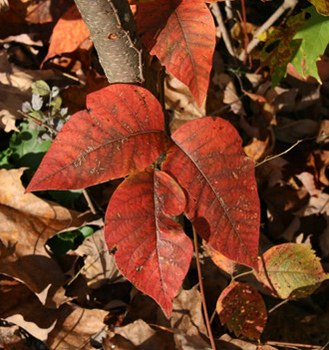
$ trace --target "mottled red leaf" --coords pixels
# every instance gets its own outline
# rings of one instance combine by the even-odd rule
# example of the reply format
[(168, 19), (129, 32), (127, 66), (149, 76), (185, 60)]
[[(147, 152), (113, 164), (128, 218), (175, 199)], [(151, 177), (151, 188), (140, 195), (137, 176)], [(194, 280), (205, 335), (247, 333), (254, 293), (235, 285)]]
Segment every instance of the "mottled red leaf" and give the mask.
[(292, 299), (305, 297), (313, 293), (320, 285), (323, 281), (329, 278), (329, 275), (324, 272), (320, 260), (311, 248), (303, 244), (289, 243), (279, 245), (275, 246), (266, 251), (259, 260), (259, 271), (255, 274), (258, 280), (274, 295), (283, 299), (288, 298)]
[(106, 215), (105, 238), (107, 245), (115, 255), (116, 262), (120, 270), (136, 287), (150, 296), (161, 306), (167, 315), (171, 316), (172, 306), (172, 300), (176, 295), (188, 270), (193, 251), (192, 243), (183, 231), (181, 226), (170, 217), (183, 213), (185, 206), (185, 196), (178, 184), (165, 172), (149, 170), (130, 176), (120, 185), (111, 198)]
[(222, 325), (226, 324), (229, 330), (234, 332), (236, 336), (240, 336), (241, 334), (249, 338), (259, 339), (266, 325), (267, 317), (266, 306), (261, 296), (256, 289), (248, 285), (238, 282), (232, 282), (229, 286), (224, 289), (217, 301), (216, 310), (219, 316)]
[(69, 53), (75, 51), (84, 41), (90, 37), (90, 34), (86, 25), (83, 21), (81, 16), (76, 6), (74, 5), (59, 19), (53, 30), (52, 36), (50, 40), (50, 44), (48, 52), (43, 62), (47, 61), (50, 58), (63, 53)]
[(172, 175), (185, 191), (187, 198), (186, 216), (191, 220), (197, 231), (213, 248), (236, 262), (250, 266), (257, 269), (257, 260), (260, 212), (253, 162), (245, 156), (241, 145), (242, 141), (234, 127), (228, 122), (220, 118), (205, 117), (188, 122), (178, 129), (171, 137), (175, 143), (169, 150), (167, 158), (163, 165), (163, 170)]
[(66, 123), (54, 141), (29, 185), (26, 191), (32, 191), (48, 189), (76, 189), (83, 188), (140, 171), (144, 169), (154, 162), (164, 149), (164, 136), (163, 132), (164, 120), (161, 106), (154, 96), (145, 89), (133, 85), (115, 84), (88, 95), (87, 100), (88, 109), (77, 113)]
[(212, 65), (212, 58), (215, 46), (215, 28), (212, 16), (208, 8), (202, 0), (159, 0), (139, 5), (137, 20), (138, 27), (142, 35), (142, 40), (152, 55), (156, 55), (164, 66), (178, 79), (189, 87), (199, 106), (201, 106), (205, 98), (207, 92), (209, 81), (209, 77)]

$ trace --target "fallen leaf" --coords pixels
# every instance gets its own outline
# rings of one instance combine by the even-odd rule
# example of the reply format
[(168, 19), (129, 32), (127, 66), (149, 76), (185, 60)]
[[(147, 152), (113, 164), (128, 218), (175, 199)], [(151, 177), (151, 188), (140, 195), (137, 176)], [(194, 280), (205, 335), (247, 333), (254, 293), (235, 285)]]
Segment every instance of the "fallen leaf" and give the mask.
[(84, 41), (90, 37), (90, 34), (86, 25), (82, 19), (80, 13), (75, 5), (74, 5), (62, 16), (54, 27), (52, 36), (50, 40), (50, 44), (49, 49), (47, 55), (42, 62), (46, 62), (49, 58), (65, 53), (69, 53), (75, 51)]
[(65, 276), (56, 262), (49, 255), (45, 248), (45, 244), (47, 240), (61, 230), (72, 225), (80, 225), (84, 220), (78, 218), (78, 213), (40, 199), (32, 194), (25, 195), (20, 179), (24, 169), (5, 170), (0, 169), (0, 181), (2, 185), (0, 189), (0, 246), (1, 252), (0, 263), (0, 273), (6, 274), (22, 281), (38, 296), (42, 303), (48, 306), (55, 307), (61, 304), (67, 299), (64, 295), (65, 291), (62, 287), (66, 280)]

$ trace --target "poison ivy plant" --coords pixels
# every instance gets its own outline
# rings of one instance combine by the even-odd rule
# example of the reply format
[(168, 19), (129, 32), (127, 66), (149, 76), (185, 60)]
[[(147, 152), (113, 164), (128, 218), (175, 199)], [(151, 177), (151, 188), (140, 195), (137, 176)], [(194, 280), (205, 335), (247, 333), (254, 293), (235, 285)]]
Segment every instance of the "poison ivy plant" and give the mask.
[[(265, 278), (274, 278), (271, 274), (264, 276), (265, 269), (270, 270), (275, 254), (264, 255), (265, 267), (257, 260), (260, 217), (260, 209), (253, 163), (243, 152), (242, 141), (236, 129), (227, 121), (218, 116), (195, 119), (178, 128), (172, 135), (168, 135), (166, 122), (161, 104), (153, 94), (141, 86), (129, 84), (114, 84), (87, 96), (87, 109), (74, 114), (57, 135), (26, 191), (81, 189), (115, 179), (124, 178), (110, 199), (105, 216), (105, 240), (110, 251), (114, 255), (120, 271), (139, 289), (153, 298), (169, 317), (172, 311), (172, 301), (181, 286), (189, 268), (193, 253), (191, 242), (180, 223), (181, 215), (185, 215), (212, 251), (222, 254), (218, 264), (232, 276), (238, 263), (250, 267), (264, 286), (268, 282)], [(199, 106), (203, 104), (207, 91), (215, 42), (215, 29), (213, 19), (206, 4), (201, 0), (167, 0), (149, 1), (138, 1), (137, 24), (148, 52), (157, 56), (166, 69), (189, 87)], [(266, 324), (266, 311), (259, 293), (249, 286), (233, 281), (220, 297), (217, 307), (221, 322), (237, 333), (258, 339)], [(316, 285), (326, 279), (316, 265), (317, 276)], [(296, 48), (288, 53), (289, 61), (296, 52)], [(282, 75), (281, 71), (275, 74), (276, 83)], [(296, 34), (297, 28), (298, 21), (291, 24)], [(274, 43), (282, 37), (282, 33), (275, 37)], [(283, 267), (278, 262), (275, 272)]]

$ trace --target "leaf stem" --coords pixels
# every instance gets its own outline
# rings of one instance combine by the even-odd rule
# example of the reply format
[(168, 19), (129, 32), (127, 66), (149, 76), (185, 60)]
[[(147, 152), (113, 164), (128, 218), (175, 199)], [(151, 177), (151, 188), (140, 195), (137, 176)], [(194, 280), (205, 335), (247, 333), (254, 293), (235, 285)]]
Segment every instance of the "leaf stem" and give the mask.
[(238, 278), (242, 277), (246, 275), (253, 274), (254, 270), (249, 270), (247, 271), (246, 271), (237, 275), (232, 277), (232, 280), (236, 280)]
[(198, 276), (199, 281), (200, 291), (204, 313), (206, 324), (208, 335), (211, 345), (212, 350), (216, 350), (216, 346), (214, 340), (211, 329), (211, 327), (207, 310), (207, 308), (204, 291), (202, 279), (201, 267), (199, 258), (199, 254), (197, 238), (197, 234), (195, 229), (193, 225), (192, 224), (193, 234), (193, 238), (196, 257), (196, 261)]

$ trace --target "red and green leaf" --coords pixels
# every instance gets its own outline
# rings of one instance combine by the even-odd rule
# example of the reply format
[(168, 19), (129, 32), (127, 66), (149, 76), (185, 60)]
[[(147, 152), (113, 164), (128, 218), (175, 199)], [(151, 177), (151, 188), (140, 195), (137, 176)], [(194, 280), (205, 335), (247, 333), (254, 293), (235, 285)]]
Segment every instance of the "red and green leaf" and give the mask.
[(26, 192), (49, 189), (78, 189), (83, 188), (107, 181), (111, 179), (118, 178), (143, 170), (155, 161), (164, 149), (164, 118), (160, 104), (152, 94), (145, 89), (133, 85), (115, 84), (88, 95), (87, 100), (87, 109), (79, 112), (72, 116), (62, 129), (54, 141), (28, 187)]
[(273, 295), (283, 299), (289, 298), (292, 299), (305, 297), (313, 293), (320, 285), (323, 281), (329, 278), (329, 275), (324, 272), (319, 259), (311, 248), (302, 244), (287, 243), (275, 246), (266, 251), (259, 260), (259, 271), (255, 274), (257, 278)]
[(168, 317), (172, 313), (172, 300), (176, 295), (188, 270), (193, 252), (192, 243), (183, 231), (182, 227), (170, 217), (182, 214), (186, 205), (184, 193), (178, 184), (165, 172), (149, 170), (131, 176), (122, 182), (111, 198), (106, 215), (105, 238), (107, 245), (115, 255), (116, 262), (120, 270), (136, 287), (150, 296), (163, 308)]
[(188, 122), (177, 130), (171, 137), (175, 143), (169, 150), (167, 158), (163, 164), (163, 170), (172, 175), (184, 190), (187, 197), (187, 206), (185, 212), (195, 227), (198, 233), (215, 249), (230, 259), (257, 269), (257, 260), (260, 213), (260, 209), (253, 163), (243, 152), (242, 141), (234, 127), (228, 122), (220, 118), (205, 117)]
[(213, 18), (206, 4), (201, 0), (157, 0), (157, 1), (141, 4), (138, 9), (137, 20), (138, 27), (145, 45), (152, 55), (156, 55), (160, 61), (175, 77), (188, 86), (200, 107), (205, 99), (208, 87), (210, 73), (212, 66), (212, 58), (215, 46), (215, 28)]
[(238, 282), (232, 282), (229, 286), (224, 289), (217, 301), (216, 310), (219, 316), (222, 325), (226, 324), (228, 328), (232, 333), (233, 331), (238, 338), (241, 334), (249, 338), (259, 339), (267, 323), (267, 313), (265, 304), (259, 292), (249, 285)]

